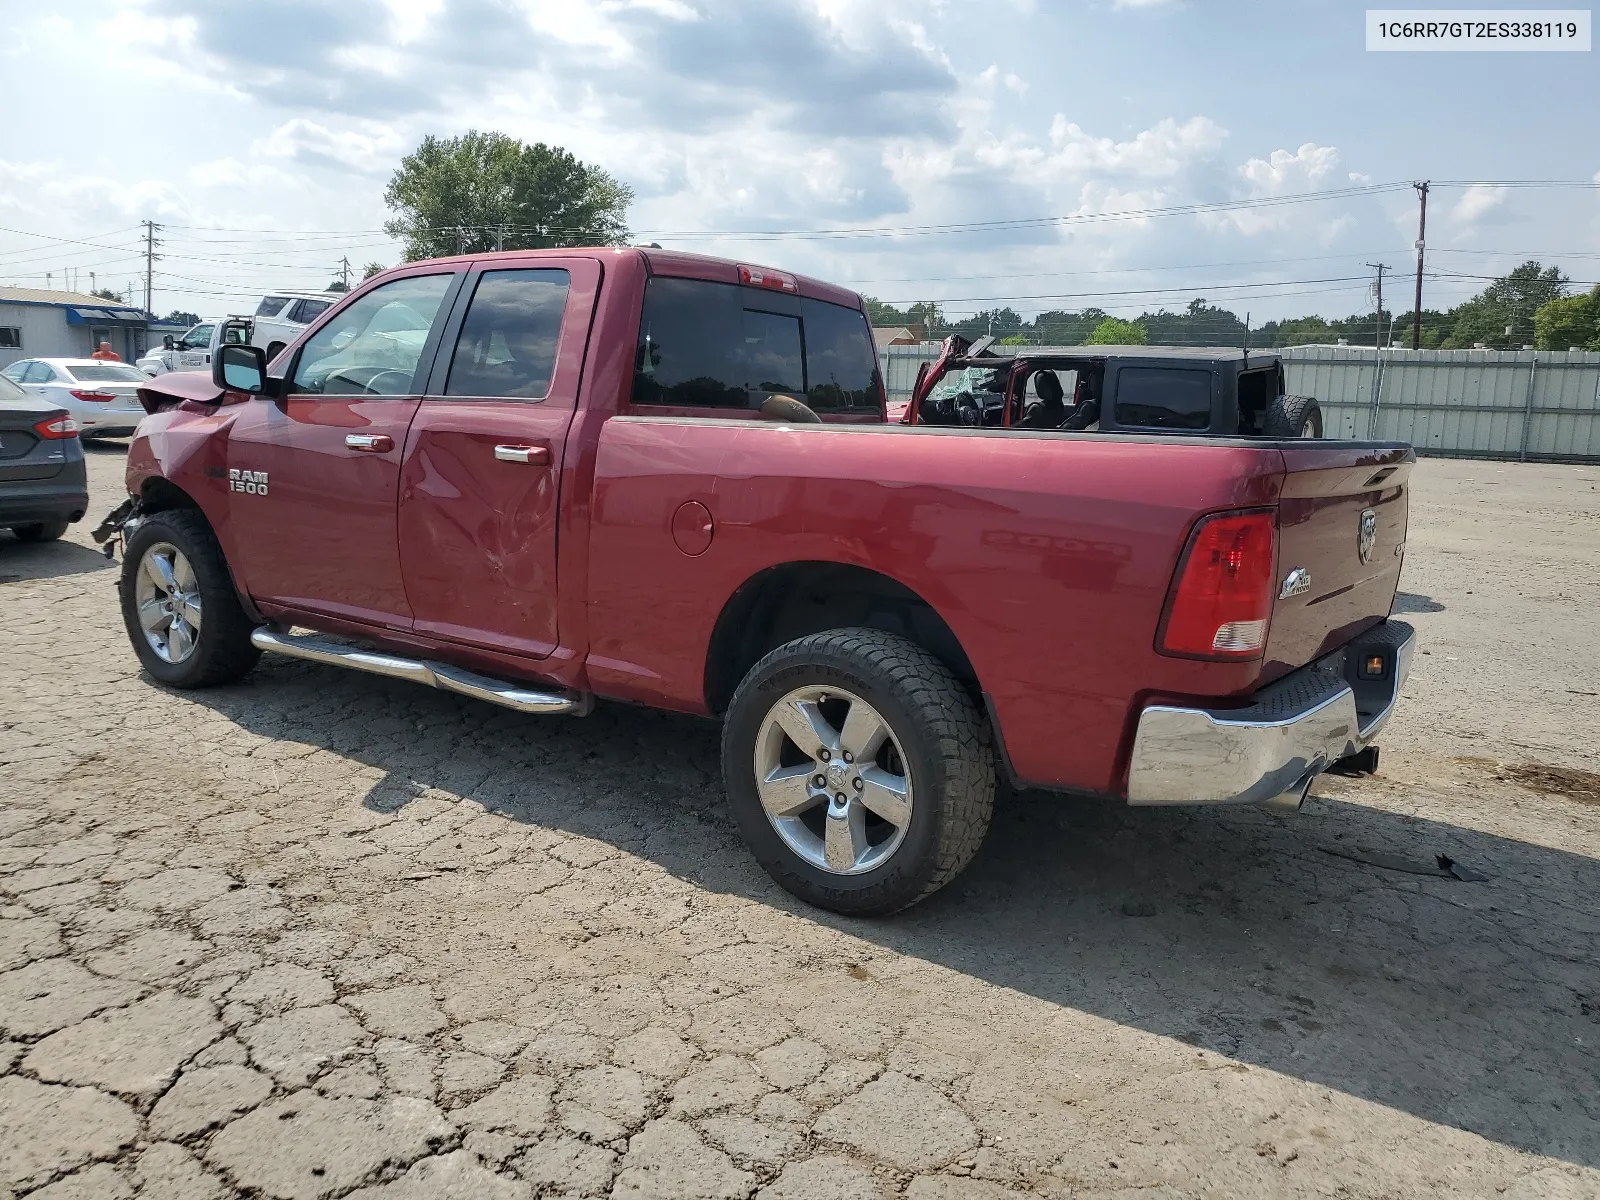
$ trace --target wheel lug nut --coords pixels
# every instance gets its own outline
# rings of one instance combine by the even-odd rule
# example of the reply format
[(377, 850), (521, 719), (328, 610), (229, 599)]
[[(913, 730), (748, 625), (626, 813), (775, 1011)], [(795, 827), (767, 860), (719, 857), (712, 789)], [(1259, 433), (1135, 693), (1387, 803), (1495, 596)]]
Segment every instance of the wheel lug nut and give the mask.
[(814, 782), (817, 787), (826, 787), (826, 776), (822, 774), (819, 774), (814, 777)]
[(859, 791), (863, 790), (864, 785), (862, 780), (858, 777), (853, 780), (853, 785), (855, 790)]
[(843, 806), (847, 804), (847, 798), (844, 792), (838, 792), (835, 797), (836, 805)]
[(843, 756), (846, 763), (853, 763), (853, 756), (850, 752), (846, 751)]
[(819, 755), (820, 759), (825, 762), (829, 761), (831, 757), (829, 749), (824, 748), (820, 750)]

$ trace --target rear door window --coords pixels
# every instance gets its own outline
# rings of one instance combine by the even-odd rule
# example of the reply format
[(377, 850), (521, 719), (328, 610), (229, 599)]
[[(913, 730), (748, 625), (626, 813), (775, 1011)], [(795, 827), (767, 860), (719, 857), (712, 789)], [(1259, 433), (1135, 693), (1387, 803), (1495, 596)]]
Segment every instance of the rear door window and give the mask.
[(879, 397), (875, 357), (865, 316), (859, 311), (811, 299), (802, 300), (758, 289), (704, 281), (655, 277), (648, 284), (640, 328), (632, 402), (638, 405), (735, 409), (757, 408), (774, 393), (796, 396), (818, 412), (874, 411)]
[(866, 317), (861, 311), (814, 299), (802, 301), (808, 383), (807, 404), (819, 413), (876, 411), (881, 401), (876, 358)]
[(276, 317), (289, 303), (289, 298), (269, 296), (262, 298), (254, 315), (264, 317)]
[(570, 282), (569, 272), (561, 269), (486, 271), (480, 279), (470, 303), (452, 357), (445, 394), (454, 396), (507, 397), (538, 400), (548, 396), (555, 365)]
[(303, 299), (297, 302), (286, 319), (296, 323), (308, 324), (314, 320), (332, 306), (330, 301)]
[(1209, 372), (1183, 369), (1143, 367), (1122, 367), (1117, 375), (1115, 414), (1118, 425), (1157, 429), (1204, 430), (1209, 427), (1211, 418), (1211, 376)]

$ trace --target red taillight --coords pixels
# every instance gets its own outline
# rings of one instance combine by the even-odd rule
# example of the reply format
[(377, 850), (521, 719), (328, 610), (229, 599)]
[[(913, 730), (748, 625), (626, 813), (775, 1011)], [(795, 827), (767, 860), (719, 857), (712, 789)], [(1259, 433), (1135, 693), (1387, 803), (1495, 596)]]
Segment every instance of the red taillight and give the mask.
[(1255, 658), (1263, 651), (1272, 608), (1271, 586), (1275, 556), (1275, 516), (1270, 510), (1221, 514), (1203, 520), (1192, 535), (1175, 580), (1167, 612), (1157, 644), (1162, 654), (1227, 660)]
[(113, 393), (85, 390), (73, 390), (69, 393), (77, 399), (84, 402), (109, 403), (116, 399)]
[(75, 420), (67, 416), (47, 418), (36, 423), (32, 428), (40, 437), (47, 440), (60, 440), (78, 437), (80, 426)]
[(737, 264), (738, 277), (741, 284), (791, 293), (798, 293), (797, 280), (791, 275), (766, 268)]

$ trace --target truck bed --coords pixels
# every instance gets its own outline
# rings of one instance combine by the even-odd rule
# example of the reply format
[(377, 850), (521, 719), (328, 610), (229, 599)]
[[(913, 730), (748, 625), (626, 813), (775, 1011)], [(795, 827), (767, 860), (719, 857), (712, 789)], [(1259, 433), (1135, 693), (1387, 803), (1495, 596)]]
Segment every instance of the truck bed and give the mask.
[[(703, 663), (721, 607), (706, 598), (732, 595), (762, 572), (799, 560), (846, 564), (886, 575), (925, 599), (954, 634), (1001, 731), (1016, 776), (1031, 785), (1120, 793), (1133, 717), (1149, 698), (1243, 700), (1262, 685), (1382, 620), (1388, 613), (1401, 562), (1393, 549), (1404, 528), (1404, 474), (1414, 456), (1409, 447), (1392, 443), (1301, 442), (865, 425), (801, 425), (634, 415), (608, 419), (599, 436), (590, 542), (589, 677), (596, 691), (694, 712), (709, 709)], [(1198, 517), (1221, 510), (1276, 508), (1281, 524), (1275, 581), (1296, 564), (1311, 571), (1315, 591), (1276, 602), (1267, 655), (1244, 662), (1202, 662), (1159, 654), (1155, 642), (1176, 564)], [(691, 558), (674, 545), (669, 523), (681, 504), (702, 503), (715, 521), (711, 547)], [(1381, 556), (1358, 571), (1358, 514), (1379, 507)], [(646, 622), (678, 631), (673, 640), (645, 636)], [(651, 580), (649, 612), (640, 605), (640, 580)]]

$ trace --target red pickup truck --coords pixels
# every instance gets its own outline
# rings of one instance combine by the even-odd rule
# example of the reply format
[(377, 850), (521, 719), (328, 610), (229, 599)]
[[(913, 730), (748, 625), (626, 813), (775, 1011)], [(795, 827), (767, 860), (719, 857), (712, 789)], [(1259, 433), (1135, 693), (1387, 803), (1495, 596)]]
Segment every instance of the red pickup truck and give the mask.
[(123, 539), (122, 610), (134, 649), (155, 681), (192, 688), (239, 678), (267, 651), (419, 682), (532, 713), (584, 714), (601, 697), (719, 718), (730, 807), (756, 856), (781, 884), (814, 904), (853, 914), (884, 914), (922, 899), (961, 871), (986, 834), (999, 776), (1016, 786), (1119, 796), (1131, 804), (1266, 803), (1296, 808), (1319, 771), (1376, 766), (1374, 745), (1411, 662), (1412, 630), (1387, 619), (1402, 563), (1412, 451), (1402, 444), (889, 425), (875, 352), (859, 296), (821, 281), (698, 255), (633, 248), (511, 253), (407, 264), (355, 289), (269, 364), (255, 346), (225, 346), (208, 375), (164, 374), (140, 392), (147, 411), (128, 457), (128, 501), (102, 530)]

